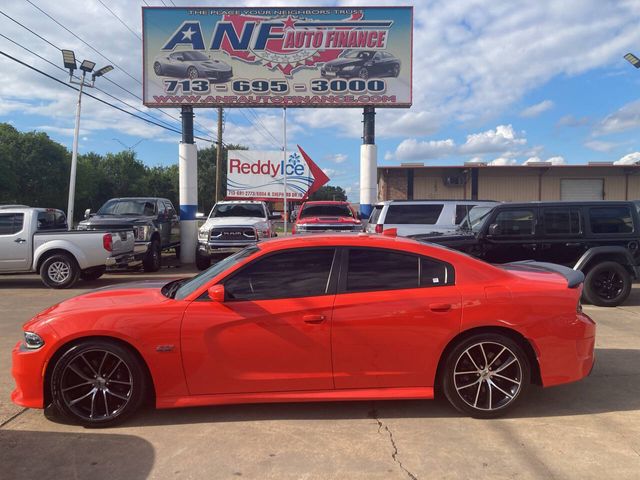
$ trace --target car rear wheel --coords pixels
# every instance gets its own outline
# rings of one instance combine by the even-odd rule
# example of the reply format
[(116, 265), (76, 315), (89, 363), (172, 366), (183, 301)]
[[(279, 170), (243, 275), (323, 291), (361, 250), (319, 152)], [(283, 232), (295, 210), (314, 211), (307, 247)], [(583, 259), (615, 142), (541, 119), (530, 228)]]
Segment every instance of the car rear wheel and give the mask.
[(143, 259), (143, 268), (145, 272), (156, 272), (160, 270), (161, 264), (161, 249), (159, 240), (154, 240), (149, 246), (147, 251)]
[(43, 261), (40, 270), (40, 275), (44, 284), (51, 288), (60, 289), (69, 288), (77, 282), (80, 272), (80, 268), (75, 260), (71, 255), (64, 253), (61, 253), (52, 255)]
[(515, 405), (524, 394), (530, 381), (530, 366), (528, 358), (520, 346), (509, 337), (498, 334), (479, 334), (463, 340), (447, 356), (442, 379), (442, 389), (450, 403), (459, 411), (476, 418), (494, 418), (502, 415)]
[(610, 307), (622, 304), (630, 294), (632, 281), (630, 276), (624, 266), (616, 262), (603, 262), (596, 265), (586, 274), (584, 288), (584, 297), (587, 302), (597, 306), (603, 306)]
[(147, 385), (146, 375), (140, 362), (130, 350), (118, 344), (105, 340), (96, 339), (84, 341), (67, 349), (57, 361), (53, 369), (50, 386), (52, 400), (55, 408), (69, 419), (84, 426), (95, 427), (108, 426), (122, 421), (139, 409), (144, 399)]
[(192, 66), (188, 68), (187, 72), (188, 78), (193, 79), (194, 79), (198, 78), (199, 74), (197, 69), (194, 67)]
[(156, 75), (162, 75), (162, 67), (160, 63), (159, 62), (155, 62), (153, 66), (154, 71)]
[(80, 279), (87, 281), (91, 281), (99, 279), (106, 271), (106, 266), (99, 266), (83, 270), (80, 274)]
[(368, 70), (364, 67), (362, 67), (358, 72), (358, 77), (363, 79), (367, 79), (369, 78), (369, 74)]

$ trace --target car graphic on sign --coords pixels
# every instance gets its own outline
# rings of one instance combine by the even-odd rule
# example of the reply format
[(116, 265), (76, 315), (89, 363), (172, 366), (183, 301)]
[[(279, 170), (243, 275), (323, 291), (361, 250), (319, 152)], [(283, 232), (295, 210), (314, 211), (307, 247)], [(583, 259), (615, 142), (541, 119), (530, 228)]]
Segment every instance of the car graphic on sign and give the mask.
[(401, 62), (393, 55), (387, 52), (379, 51), (359, 51), (352, 52), (345, 56), (325, 63), (321, 70), (322, 77), (341, 77), (348, 78), (357, 77), (365, 79), (372, 77), (382, 77), (387, 76), (398, 77), (401, 69)]
[(157, 56), (154, 61), (153, 68), (156, 75), (166, 77), (198, 79), (196, 78), (206, 78), (215, 81), (227, 81), (233, 77), (233, 68), (223, 61), (212, 59), (203, 53), (195, 51), (178, 51), (166, 55), (164, 54)]

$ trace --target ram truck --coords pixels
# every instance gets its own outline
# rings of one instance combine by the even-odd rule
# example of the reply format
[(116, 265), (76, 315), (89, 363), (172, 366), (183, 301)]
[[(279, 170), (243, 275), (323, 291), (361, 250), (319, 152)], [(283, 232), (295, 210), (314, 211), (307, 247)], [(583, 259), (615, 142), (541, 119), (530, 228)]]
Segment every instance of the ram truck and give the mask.
[(55, 209), (17, 207), (0, 209), (0, 274), (8, 274), (38, 272), (47, 287), (60, 289), (72, 287), (79, 278), (85, 280), (95, 280), (105, 272), (107, 266), (126, 265), (133, 259), (134, 237), (132, 230), (109, 231), (68, 231), (66, 219), (63, 212)]

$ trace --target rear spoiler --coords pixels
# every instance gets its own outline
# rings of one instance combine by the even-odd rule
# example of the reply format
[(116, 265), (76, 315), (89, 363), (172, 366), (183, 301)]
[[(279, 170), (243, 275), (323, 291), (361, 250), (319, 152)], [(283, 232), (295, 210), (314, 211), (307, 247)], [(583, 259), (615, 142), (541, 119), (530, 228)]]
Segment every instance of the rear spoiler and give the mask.
[(584, 282), (584, 274), (580, 271), (569, 268), (564, 266), (546, 262), (539, 262), (531, 260), (524, 261), (512, 262), (499, 266), (505, 269), (537, 271), (551, 272), (560, 274), (566, 279), (568, 288), (575, 288)]

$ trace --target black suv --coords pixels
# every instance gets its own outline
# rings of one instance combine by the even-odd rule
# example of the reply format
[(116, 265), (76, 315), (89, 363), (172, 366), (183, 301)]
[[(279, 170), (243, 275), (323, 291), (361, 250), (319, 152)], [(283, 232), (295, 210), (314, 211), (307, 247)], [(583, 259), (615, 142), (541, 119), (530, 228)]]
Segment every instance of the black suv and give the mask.
[(491, 207), (474, 207), (455, 235), (417, 235), (412, 238), (439, 244), (462, 251), (491, 263), (502, 263), (529, 260), (554, 263), (572, 267), (585, 273), (584, 298), (587, 302), (601, 306), (615, 306), (621, 304), (629, 295), (632, 281), (640, 277), (640, 220), (637, 202), (599, 201), (595, 202), (552, 202), (506, 203)]
[(159, 270), (161, 266), (161, 251), (175, 247), (177, 257), (179, 255), (180, 229), (179, 218), (173, 205), (168, 199), (152, 197), (130, 197), (128, 198), (114, 198), (109, 200), (93, 215), (88, 208), (85, 212), (85, 219), (78, 224), (78, 230), (133, 229), (135, 236), (135, 257), (142, 260), (143, 267), (146, 272), (154, 272)]

